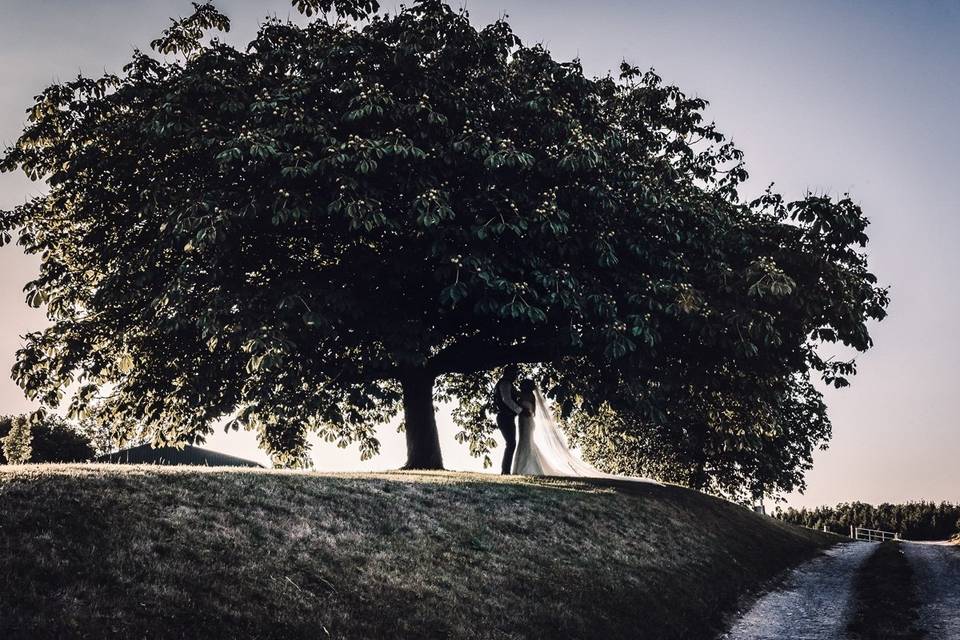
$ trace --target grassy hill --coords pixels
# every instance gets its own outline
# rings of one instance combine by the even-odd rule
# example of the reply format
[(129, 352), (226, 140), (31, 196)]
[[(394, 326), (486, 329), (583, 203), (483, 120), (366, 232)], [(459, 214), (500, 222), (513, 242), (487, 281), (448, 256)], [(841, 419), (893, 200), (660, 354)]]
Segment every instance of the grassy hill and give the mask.
[(510, 479), (473, 474), (417, 473), (330, 475), (261, 470), (39, 465), (0, 469), (0, 638), (234, 638), (705, 638), (739, 596), (836, 539), (780, 523), (727, 502), (676, 487), (597, 481)]

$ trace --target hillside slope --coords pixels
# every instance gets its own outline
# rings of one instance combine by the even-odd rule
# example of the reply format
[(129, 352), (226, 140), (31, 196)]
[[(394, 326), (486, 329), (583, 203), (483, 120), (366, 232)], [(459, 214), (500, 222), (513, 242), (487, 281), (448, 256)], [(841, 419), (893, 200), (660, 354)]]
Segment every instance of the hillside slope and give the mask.
[(41, 465), (0, 469), (0, 638), (122, 637), (365, 638), (705, 638), (737, 597), (834, 539), (754, 514), (738, 506), (677, 487), (549, 479), (529, 480), (454, 473), (330, 475), (253, 470)]

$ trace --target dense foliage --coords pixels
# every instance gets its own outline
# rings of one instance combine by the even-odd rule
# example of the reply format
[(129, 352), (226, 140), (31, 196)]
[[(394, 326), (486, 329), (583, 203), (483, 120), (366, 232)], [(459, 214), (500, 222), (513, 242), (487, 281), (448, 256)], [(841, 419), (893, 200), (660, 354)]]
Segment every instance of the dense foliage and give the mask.
[(299, 10), (352, 16), (350, 21), (321, 16), (304, 26), (269, 20), (244, 50), (203, 38), (205, 29), (229, 29), (229, 20), (207, 3), (169, 28), (153, 47), (167, 58), (137, 52), (122, 74), (55, 84), (38, 96), (25, 132), (0, 163), (48, 183), (49, 192), (0, 217), (0, 234), (43, 258), (40, 277), (27, 285), (29, 304), (46, 305), (51, 328), (29, 335), (13, 375), (30, 397), (55, 406), (69, 387), (75, 416), (96, 408), (123, 424), (141, 420), (157, 443), (194, 442), (226, 415), (232, 427), (254, 429), (277, 461), (302, 458), (309, 430), (342, 444), (357, 441), (365, 457), (378, 451), (374, 428), (403, 410), (410, 467), (442, 467), (433, 404), (441, 396), (459, 402), (460, 439), (482, 456), (491, 444), (487, 405), (490, 371), (510, 362), (528, 363), (589, 457), (608, 469), (686, 478), (701, 488), (775, 492), (797, 486), (812, 449), (830, 433), (819, 395), (809, 384), (812, 371), (841, 386), (854, 366), (817, 357), (816, 344), (835, 341), (862, 351), (871, 345), (866, 321), (883, 317), (887, 295), (867, 269), (864, 253), (866, 220), (854, 202), (811, 195), (790, 204), (772, 192), (750, 204), (740, 203), (737, 188), (746, 177), (741, 153), (702, 117), (707, 103), (625, 63), (618, 77), (588, 78), (577, 61), (556, 62), (542, 46), (525, 46), (503, 20), (481, 29), (439, 0), (420, 0), (392, 15), (375, 13), (375, 1), (294, 0)]
[(715, 391), (706, 387), (681, 389), (671, 404), (667, 419), (660, 421), (645, 420), (628, 411), (613, 411), (608, 404), (596, 414), (575, 413), (567, 423), (575, 443), (582, 446), (584, 457), (605, 469), (629, 475), (649, 476), (746, 501), (805, 487), (804, 474), (812, 465), (812, 454), (818, 446), (824, 447), (832, 431), (824, 403), (807, 376), (796, 375), (772, 389), (768, 388), (769, 380), (755, 382), (753, 397), (748, 386), (735, 395)]
[(52, 415), (42, 416), (25, 414), (16, 416), (0, 416), (0, 464), (15, 464), (53, 462), (79, 462), (91, 460), (94, 455), (94, 450), (88, 438), (60, 417)]
[(876, 506), (859, 502), (843, 503), (833, 507), (819, 507), (812, 509), (777, 509), (775, 516), (789, 523), (820, 529), (825, 526), (834, 533), (849, 535), (850, 526), (877, 529), (899, 533), (902, 538), (910, 540), (947, 540), (960, 533), (960, 505), (944, 502), (938, 503), (921, 501), (898, 504), (884, 503)]

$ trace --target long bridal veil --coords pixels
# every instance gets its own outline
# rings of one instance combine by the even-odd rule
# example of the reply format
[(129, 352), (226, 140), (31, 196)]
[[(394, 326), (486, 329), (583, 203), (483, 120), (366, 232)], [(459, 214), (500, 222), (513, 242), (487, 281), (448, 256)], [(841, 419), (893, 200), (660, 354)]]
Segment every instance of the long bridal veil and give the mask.
[(609, 478), (657, 483), (656, 481), (644, 478), (628, 477), (611, 474), (600, 471), (578, 458), (570, 449), (541, 392), (537, 388), (535, 395), (537, 405), (534, 426), (532, 433), (532, 453), (537, 459), (543, 475)]

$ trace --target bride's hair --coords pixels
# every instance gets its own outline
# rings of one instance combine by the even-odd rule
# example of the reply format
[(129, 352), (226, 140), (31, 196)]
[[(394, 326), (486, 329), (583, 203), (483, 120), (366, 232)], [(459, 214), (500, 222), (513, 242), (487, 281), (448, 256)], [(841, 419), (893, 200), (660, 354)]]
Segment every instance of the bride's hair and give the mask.
[(526, 378), (520, 382), (519, 387), (520, 392), (524, 393), (528, 393), (532, 394), (536, 388), (536, 384), (532, 379)]

